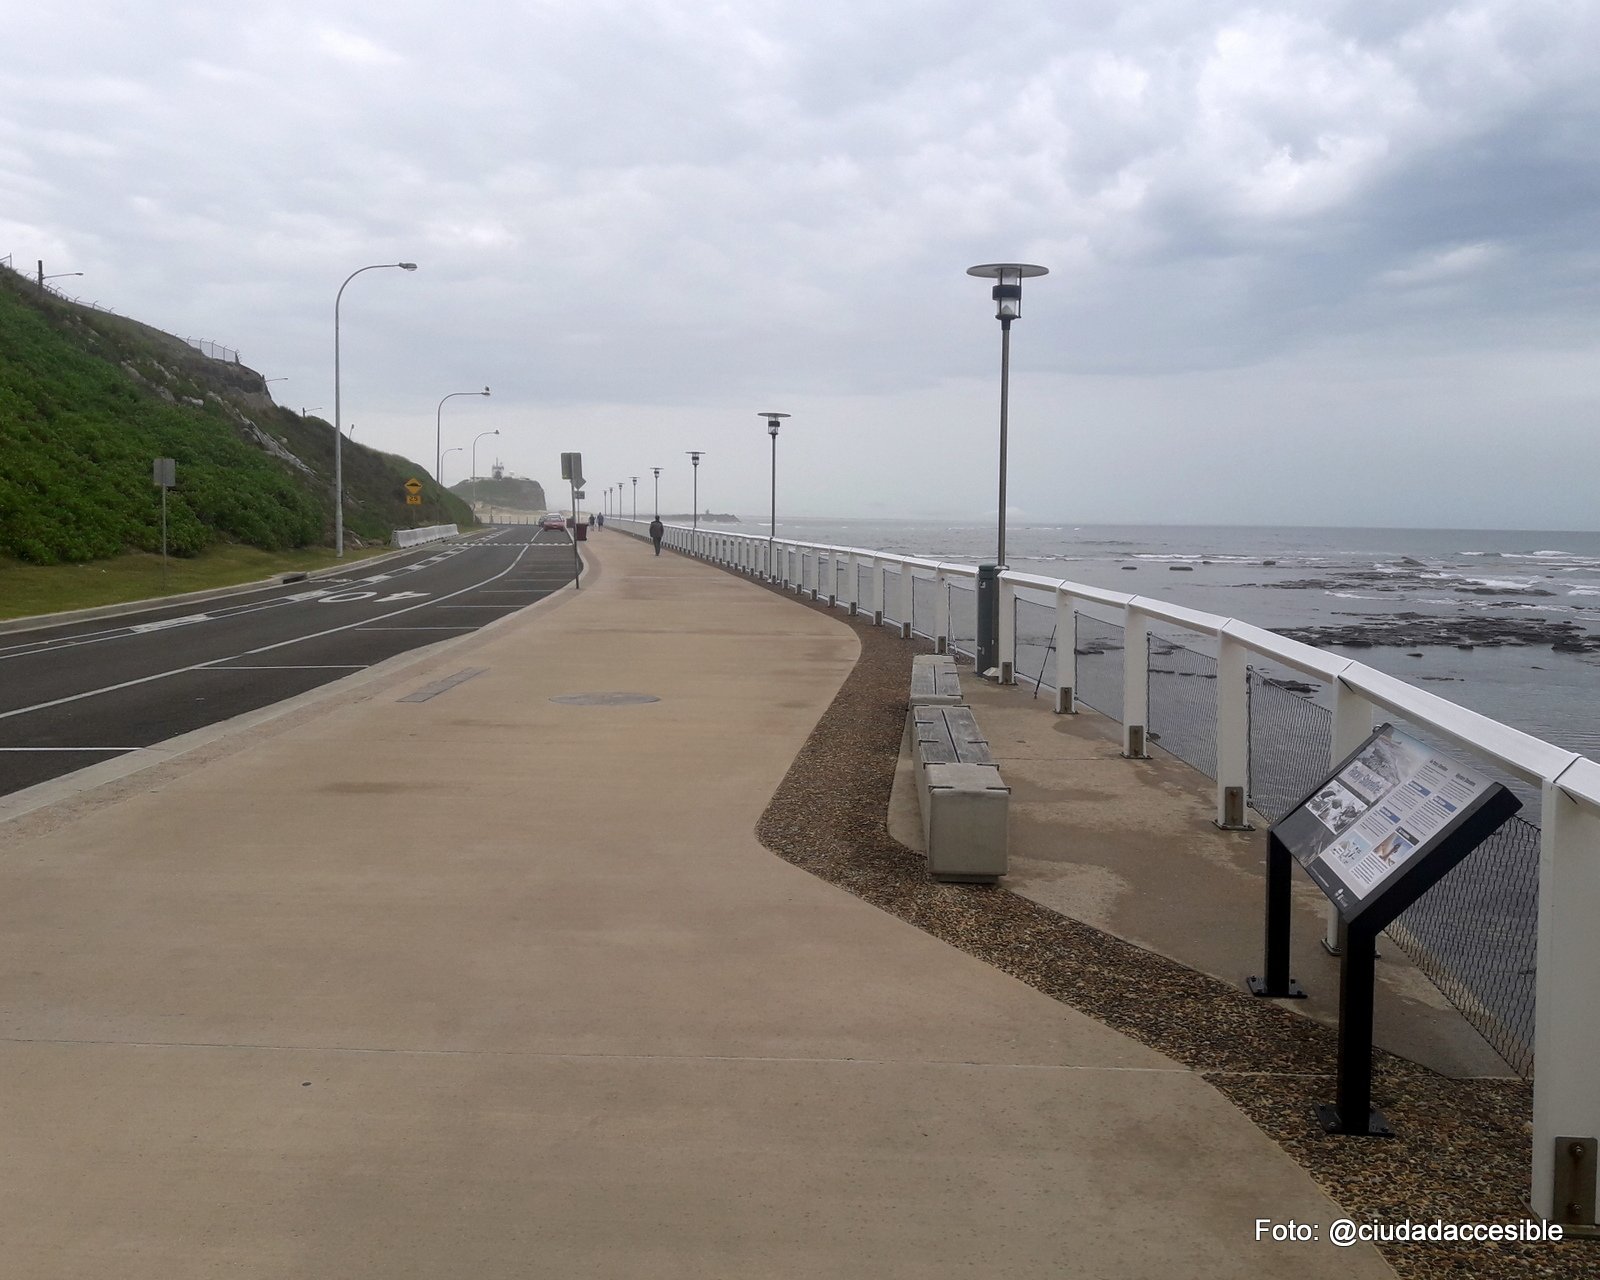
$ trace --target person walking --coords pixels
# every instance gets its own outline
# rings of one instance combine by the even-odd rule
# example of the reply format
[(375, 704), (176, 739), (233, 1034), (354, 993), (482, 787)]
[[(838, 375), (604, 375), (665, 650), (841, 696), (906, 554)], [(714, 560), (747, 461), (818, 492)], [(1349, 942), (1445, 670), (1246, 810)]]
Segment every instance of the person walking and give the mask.
[(649, 526), (649, 533), (653, 543), (656, 557), (660, 555), (664, 533), (664, 526), (659, 516), (655, 516)]

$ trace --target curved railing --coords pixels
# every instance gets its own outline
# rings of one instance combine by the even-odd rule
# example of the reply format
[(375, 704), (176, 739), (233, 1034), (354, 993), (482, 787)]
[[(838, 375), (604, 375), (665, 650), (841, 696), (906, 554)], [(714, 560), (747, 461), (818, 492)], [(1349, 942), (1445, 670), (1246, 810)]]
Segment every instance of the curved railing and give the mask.
[[(1324, 715), (1332, 721), (1314, 743), (1327, 754), (1311, 765), (1316, 774), (1344, 759), (1369, 733), (1381, 712), (1506, 776), (1538, 801), (1539, 825), (1523, 823), (1523, 879), (1534, 916), (1528, 923), (1527, 957), (1513, 962), (1525, 991), (1525, 1031), (1513, 1030), (1471, 982), (1451, 993), (1448, 972), (1440, 984), (1521, 1072), (1535, 1075), (1533, 1204), (1549, 1215), (1557, 1136), (1600, 1136), (1600, 1092), (1590, 1086), (1591, 1065), (1600, 1060), (1600, 1022), (1589, 1011), (1593, 991), (1600, 988), (1600, 765), (1363, 664), (1241, 621), (1152, 598), (1009, 569), (999, 575), (999, 673), (1005, 683), (1015, 682), (1021, 654), (1042, 648), (1019, 640), (1019, 609), (1045, 610), (1053, 631), (1039, 670), (1038, 685), (1052, 684), (1057, 713), (1076, 711), (1079, 658), (1115, 649), (1079, 644), (1082, 623), (1121, 630), (1120, 692), (1115, 706), (1096, 707), (1120, 721), (1124, 755), (1146, 759), (1150, 730), (1153, 628), (1176, 628), (1205, 640), (1214, 669), (1215, 705), (1204, 755), (1215, 782), (1216, 821), (1225, 828), (1243, 826), (1252, 797), (1252, 693), (1283, 688), (1261, 669), (1280, 668), (1317, 681), (1326, 690)], [(669, 524), (665, 546), (756, 576), (931, 640), (937, 651), (969, 651), (976, 630), (964, 624), (976, 606), (977, 565)], [(645, 523), (617, 519), (606, 526), (647, 537)]]

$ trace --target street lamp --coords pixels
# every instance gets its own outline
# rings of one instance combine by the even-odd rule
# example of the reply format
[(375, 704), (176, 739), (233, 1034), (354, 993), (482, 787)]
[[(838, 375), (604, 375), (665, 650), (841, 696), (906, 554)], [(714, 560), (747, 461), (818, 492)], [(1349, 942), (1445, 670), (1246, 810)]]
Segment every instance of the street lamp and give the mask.
[(352, 272), (341, 285), (336, 295), (335, 312), (335, 449), (333, 491), (335, 523), (336, 558), (343, 558), (342, 466), (341, 379), (340, 350), (340, 308), (343, 291), (356, 276), (372, 269), (396, 268), (412, 273), (418, 268), (416, 263), (402, 262), (369, 265)]
[(769, 579), (773, 577), (775, 526), (776, 460), (776, 446), (780, 421), (789, 417), (788, 413), (774, 412), (759, 412), (759, 416), (767, 419), (772, 448), (771, 487), (771, 503), (767, 570)]
[(456, 396), (471, 395), (491, 396), (490, 388), (486, 385), (481, 391), (449, 393), (440, 400), (436, 412), (436, 460), (435, 479), (439, 480), (439, 470), (442, 463), (442, 453), (440, 447), (442, 443), (442, 406), (445, 401)]
[(655, 478), (655, 499), (654, 503), (655, 511), (655, 519), (659, 520), (660, 516), (659, 507), (659, 479), (662, 469), (661, 467), (652, 467), (651, 469)]
[(302, 418), (304, 419), (308, 417), (310, 412), (320, 412), (324, 410), (321, 406), (301, 409)]
[(632, 483), (632, 493), (633, 497), (632, 506), (632, 517), (635, 522), (637, 521), (637, 490), (638, 476), (631, 477)]
[(693, 469), (693, 492), (692, 525), (693, 531), (697, 533), (698, 525), (698, 490), (697, 486), (698, 468), (701, 458), (706, 451), (700, 450), (696, 451), (686, 451), (691, 458)]
[[(500, 432), (498, 428), (480, 434), (474, 438), (472, 448), (473, 503), (474, 507), (478, 506), (479, 494), (479, 479), (476, 467), (476, 447), (479, 440), (490, 435), (498, 436)], [(487, 394), (487, 390), (483, 394)]]
[[(444, 450), (439, 461), (439, 465), (442, 473), (442, 458), (447, 456), (453, 452), (461, 452), (465, 451), (465, 447), (459, 446)], [(442, 474), (437, 479), (442, 489), (443, 485)]]
[(1048, 269), (1043, 266), (1013, 263), (990, 263), (970, 267), (967, 273), (972, 276), (995, 279), (992, 295), (1002, 330), (999, 452), (999, 495), (997, 561), (986, 577), (983, 566), (979, 567), (978, 631), (976, 665), (980, 674), (997, 666), (999, 593), (997, 575), (1006, 569), (1005, 557), (1010, 329), (1012, 321), (1020, 316), (1022, 279), (1048, 275)]

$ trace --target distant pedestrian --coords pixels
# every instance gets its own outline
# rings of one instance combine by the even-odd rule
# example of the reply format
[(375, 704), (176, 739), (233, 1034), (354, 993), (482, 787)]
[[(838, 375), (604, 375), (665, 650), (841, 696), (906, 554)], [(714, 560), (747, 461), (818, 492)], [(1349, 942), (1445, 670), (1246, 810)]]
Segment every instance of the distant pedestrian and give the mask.
[(660, 518), (656, 516), (649, 526), (649, 533), (653, 543), (656, 557), (660, 555), (664, 533), (664, 526)]

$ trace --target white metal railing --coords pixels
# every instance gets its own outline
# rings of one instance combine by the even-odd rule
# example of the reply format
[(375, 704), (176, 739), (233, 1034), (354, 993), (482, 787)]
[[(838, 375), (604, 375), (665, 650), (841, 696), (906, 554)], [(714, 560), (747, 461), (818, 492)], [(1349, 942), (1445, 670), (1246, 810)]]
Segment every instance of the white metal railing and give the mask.
[[(1121, 724), (1124, 755), (1141, 759), (1147, 742), (1149, 627), (1157, 621), (1213, 638), (1217, 644), (1216, 816), (1219, 826), (1238, 826), (1249, 781), (1248, 665), (1253, 656), (1325, 682), (1333, 696), (1332, 768), (1371, 732), (1376, 712), (1383, 711), (1439, 736), (1455, 747), (1539, 788), (1542, 797), (1538, 897), (1532, 1205), (1547, 1217), (1557, 1217), (1552, 1201), (1557, 1137), (1600, 1137), (1600, 1091), (1592, 1088), (1593, 1063), (1600, 1062), (1600, 1020), (1590, 1014), (1592, 995), (1600, 981), (1600, 765), (1362, 664), (1239, 620), (1063, 579), (1009, 571), (1000, 575), (999, 661), (1003, 680), (1014, 683), (1017, 649), (1014, 606), (1019, 590), (1053, 602), (1056, 619), (1055, 712), (1075, 712), (1073, 661), (1078, 614), (1121, 625), (1125, 631)], [(898, 598), (886, 610), (904, 635), (911, 634), (915, 581), (934, 583), (933, 630), (921, 632), (943, 653), (951, 648), (949, 586), (976, 585), (977, 566), (782, 539), (769, 538), (711, 527), (668, 525), (664, 545), (777, 583), (884, 622), (883, 569), (899, 572)], [(647, 536), (645, 522), (615, 520), (621, 531)], [(860, 599), (857, 569), (870, 568), (868, 598)]]

